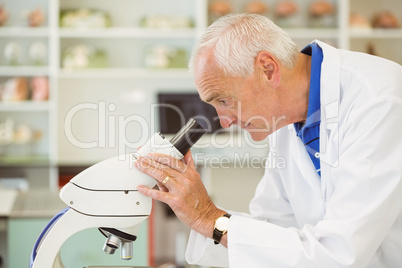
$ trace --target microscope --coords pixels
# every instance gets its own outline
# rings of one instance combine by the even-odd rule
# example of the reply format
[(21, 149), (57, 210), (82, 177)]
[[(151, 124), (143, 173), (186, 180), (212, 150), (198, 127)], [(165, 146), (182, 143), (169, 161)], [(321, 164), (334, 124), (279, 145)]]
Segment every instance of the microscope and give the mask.
[(38, 237), (31, 254), (29, 268), (65, 268), (60, 257), (60, 249), (64, 242), (72, 235), (82, 230), (95, 227), (107, 238), (103, 248), (104, 252), (108, 254), (114, 254), (119, 247), (122, 260), (130, 260), (133, 256), (133, 243), (136, 239), (141, 224), (150, 215), (152, 206), (152, 199), (137, 192), (137, 185), (143, 185), (153, 188), (156, 184), (154, 179), (137, 170), (133, 165), (139, 156), (145, 156), (149, 153), (156, 152), (166, 154), (181, 159), (184, 155), (206, 132), (195, 119), (190, 119), (169, 142), (159, 131), (153, 135), (136, 153), (119, 156), (102, 161), (81, 172), (62, 188), (60, 192), (60, 197), (68, 206), (53, 217)]

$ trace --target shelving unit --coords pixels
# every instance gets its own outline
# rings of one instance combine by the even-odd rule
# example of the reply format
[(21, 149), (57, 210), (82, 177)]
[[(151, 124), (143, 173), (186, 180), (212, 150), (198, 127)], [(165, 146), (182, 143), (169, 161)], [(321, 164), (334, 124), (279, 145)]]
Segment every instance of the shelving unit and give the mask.
[(113, 38), (122, 38), (126, 39), (133, 38), (155, 38), (159, 39), (174, 38), (193, 38), (197, 35), (195, 29), (163, 29), (165, 30), (155, 29), (134, 28), (122, 28), (112, 27), (114, 28), (96, 29), (79, 29), (75, 30), (69, 29), (60, 29), (59, 34), (60, 38), (97, 38), (101, 39), (104, 38), (108, 39)]
[[(47, 151), (49, 173), (48, 177), (50, 185), (55, 186), (58, 177), (57, 166), (75, 164), (90, 164), (117, 153), (119, 149), (116, 140), (114, 148), (103, 148), (83, 149), (77, 148), (68, 141), (64, 131), (66, 113), (80, 103), (92, 103), (98, 105), (101, 101), (118, 106), (116, 111), (105, 110), (106, 119), (123, 117), (126, 119), (133, 114), (141, 115), (145, 120), (150, 120), (150, 112), (147, 104), (156, 102), (156, 92), (163, 91), (188, 92), (194, 90), (192, 78), (186, 69), (146, 69), (143, 64), (143, 52), (149, 45), (164, 44), (182, 47), (186, 50), (188, 58), (197, 37), (203, 33), (208, 25), (208, 6), (215, 0), (177, 0), (168, 2), (160, 0), (145, 1), (135, 0), (102, 1), (92, 0), (34, 0), (28, 2), (21, 0), (0, 0), (0, 4), (10, 12), (9, 24), (0, 28), (0, 51), (8, 41), (19, 41), (25, 50), (29, 44), (35, 41), (41, 41), (47, 44), (49, 53), (44, 66), (33, 66), (25, 57), (19, 66), (7, 66), (0, 54), (0, 78), (45, 76), (49, 78), (50, 94), (48, 102), (40, 103), (28, 101), (12, 104), (0, 102), (1, 120), (8, 116), (24, 113), (30, 122), (45, 120), (46, 141), (41, 151)], [(402, 6), (399, 0), (387, 0), (379, 2), (374, 0), (330, 0), (336, 7), (335, 22), (333, 28), (311, 28), (306, 21), (307, 6), (314, 0), (297, 1), (300, 7), (299, 27), (285, 29), (301, 48), (314, 39), (327, 41), (340, 48), (365, 51), (368, 42), (373, 42), (378, 48), (379, 55), (402, 63), (401, 47), (402, 43), (402, 29), (387, 30), (379, 29), (358, 30), (349, 28), (349, 13), (357, 11), (370, 18), (379, 10), (384, 8), (400, 10)], [(90, 44), (107, 52), (110, 67), (79, 70), (70, 70), (62, 68), (62, 53), (68, 46), (79, 43)], [(94, 8), (107, 11), (112, 19), (112, 27), (103, 29), (72, 29), (59, 27), (59, 16), (61, 9)], [(140, 22), (143, 17), (152, 14), (175, 15), (179, 14), (192, 18), (194, 27), (186, 29), (148, 29), (140, 27)], [(72, 123), (73, 133), (87, 142), (99, 139), (99, 111), (86, 109)], [(29, 10), (40, 6), (46, 14), (45, 23), (40, 27), (34, 28), (27, 27), (26, 19), (21, 18), (21, 12)], [(138, 121), (119, 130), (125, 132), (126, 140), (138, 138)], [(234, 12), (244, 12), (244, 7), (248, 0), (231, 1)], [(270, 7), (267, 16), (274, 20), (272, 9), (279, 0), (265, 0)], [(129, 92), (134, 92), (139, 99), (138, 103), (133, 101)], [(113, 126), (106, 122), (107, 131), (111, 128), (118, 129), (117, 125)], [(402, 23), (402, 14), (395, 12), (398, 19)], [(135, 150), (130, 145), (126, 146), (125, 151)], [(105, 137), (108, 141), (110, 132)]]
[(59, 70), (59, 79), (80, 78), (107, 78), (111, 79), (126, 78), (143, 78), (152, 79), (156, 77), (159, 78), (182, 79), (187, 79), (191, 77), (187, 70), (180, 69), (158, 70), (151, 70), (144, 68), (109, 68), (104, 70), (100, 69), (88, 69), (80, 71), (74, 70)]
[(48, 102), (30, 101), (21, 101), (19, 102), (11, 102), (1, 103), (0, 106), (0, 111), (5, 112), (26, 112), (45, 111), (49, 111), (51, 107), (49, 103)]
[(48, 37), (49, 35), (49, 28), (45, 27), (32, 28), (24, 27), (2, 27), (4, 28), (0, 28), (0, 37)]
[(377, 39), (396, 40), (402, 39), (402, 30), (398, 29), (386, 29), (388, 30), (382, 29), (367, 29), (361, 30), (351, 29), (350, 31), (350, 35), (349, 35), (351, 39), (360, 38), (373, 39)]
[(34, 76), (45, 76), (49, 75), (49, 67), (45, 66), (46, 67), (38, 66), (0, 66), (0, 73), (4, 76), (29, 76), (27, 77)]
[[(50, 51), (51, 43), (50, 19), (46, 18), (40, 28), (28, 27), (26, 15), (39, 6), (47, 15), (50, 9), (48, 0), (35, 0), (27, 2), (23, 1), (6, 0), (0, 1), (0, 5), (6, 9), (9, 15), (6, 26), (0, 27), (0, 76), (1, 83), (15, 77), (24, 77), (28, 79), (35, 77), (47, 77), (49, 84), (49, 99), (45, 101), (33, 101), (29, 100), (14, 102), (5, 102), (0, 100), (0, 124), (10, 118), (16, 127), (22, 125), (30, 127), (33, 132), (40, 131), (42, 136), (39, 140), (24, 144), (18, 144), (2, 145), (0, 159), (0, 172), (5, 176), (27, 179), (32, 187), (54, 187), (57, 172), (55, 156), (57, 142), (53, 131), (56, 127), (53, 116), (56, 112), (54, 93), (56, 89), (54, 85), (55, 78), (54, 73), (54, 66), (50, 66), (54, 54)], [(28, 50), (30, 45), (38, 41), (44, 43), (49, 53), (44, 60), (43, 65), (34, 65), (28, 56)], [(17, 42), (21, 47), (21, 56), (17, 66), (8, 66), (3, 54), (4, 47), (9, 42)]]

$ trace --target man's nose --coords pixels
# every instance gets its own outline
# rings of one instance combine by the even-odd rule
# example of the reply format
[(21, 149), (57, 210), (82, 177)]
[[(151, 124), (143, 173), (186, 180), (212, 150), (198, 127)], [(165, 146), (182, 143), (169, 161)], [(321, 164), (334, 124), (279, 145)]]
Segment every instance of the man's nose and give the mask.
[(228, 128), (232, 126), (236, 122), (236, 118), (234, 116), (222, 115), (217, 115), (219, 116), (220, 124), (223, 128)]

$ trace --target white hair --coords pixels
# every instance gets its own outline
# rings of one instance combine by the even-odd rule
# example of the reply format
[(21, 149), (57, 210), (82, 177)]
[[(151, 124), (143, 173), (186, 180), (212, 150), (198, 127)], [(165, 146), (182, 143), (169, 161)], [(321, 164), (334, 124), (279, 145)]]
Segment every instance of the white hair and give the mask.
[(269, 19), (261, 15), (249, 14), (232, 14), (220, 18), (211, 25), (208, 28), (198, 41), (193, 51), (189, 64), (190, 73), (194, 71), (194, 61), (202, 52), (212, 48), (218, 67), (228, 76), (245, 78), (251, 75), (254, 71), (254, 61), (259, 52), (266, 51), (270, 53), (286, 68), (293, 68), (295, 64), (298, 52), (296, 45), (285, 31), (276, 25)]

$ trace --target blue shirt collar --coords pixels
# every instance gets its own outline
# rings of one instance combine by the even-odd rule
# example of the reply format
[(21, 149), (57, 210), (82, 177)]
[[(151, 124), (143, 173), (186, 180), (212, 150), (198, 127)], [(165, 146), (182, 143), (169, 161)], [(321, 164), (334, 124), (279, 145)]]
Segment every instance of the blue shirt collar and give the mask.
[(323, 53), (320, 47), (316, 44), (312, 43), (301, 51), (303, 53), (311, 56), (311, 64), (310, 83), (307, 118), (305, 123), (295, 123), (294, 125), (297, 132), (297, 136), (299, 136), (303, 143), (312, 161), (319, 176), (321, 176), (319, 154), (320, 150), (319, 146), (320, 122), (321, 115), (320, 110), (320, 88), (321, 66), (323, 59)]

